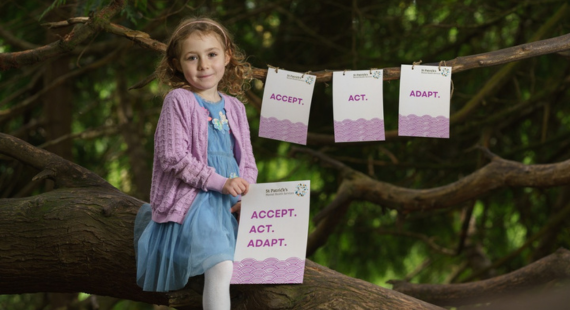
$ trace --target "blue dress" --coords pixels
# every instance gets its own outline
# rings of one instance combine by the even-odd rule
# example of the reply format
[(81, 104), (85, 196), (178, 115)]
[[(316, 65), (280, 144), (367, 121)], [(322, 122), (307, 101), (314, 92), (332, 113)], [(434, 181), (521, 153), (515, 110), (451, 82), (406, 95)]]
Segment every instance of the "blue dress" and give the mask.
[[(152, 291), (163, 292), (181, 289), (186, 285), (189, 277), (201, 274), (218, 263), (228, 260), (233, 261), (238, 224), (236, 218), (230, 213), (230, 208), (237, 202), (238, 198), (212, 191), (200, 191), (196, 197), (182, 224), (173, 222), (163, 223), (157, 223), (151, 220), (151, 209), (149, 204), (143, 205), (138, 212), (135, 222), (134, 242), (137, 261), (137, 283), (145, 291)], [(208, 124), (208, 165), (215, 168), (218, 174), (230, 178), (239, 176), (239, 169), (233, 153), (234, 142), (225, 113), (223, 97), (220, 102), (210, 103), (195, 94), (200, 107), (207, 109), (209, 113)]]

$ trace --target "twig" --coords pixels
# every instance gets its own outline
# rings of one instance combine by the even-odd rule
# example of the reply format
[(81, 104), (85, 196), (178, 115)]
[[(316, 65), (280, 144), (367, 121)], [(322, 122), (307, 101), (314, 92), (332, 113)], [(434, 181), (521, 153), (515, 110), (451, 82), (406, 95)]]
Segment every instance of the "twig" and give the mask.
[(87, 139), (92, 139), (100, 136), (112, 134), (118, 132), (118, 125), (105, 125), (95, 129), (91, 129), (76, 133), (64, 135), (52, 140), (46, 142), (36, 147), (44, 149), (63, 142), (67, 140), (76, 138)]
[(118, 55), (121, 50), (122, 49), (118, 48), (117, 49), (105, 57), (80, 69), (70, 72), (58, 78), (43, 88), (38, 92), (16, 105), (11, 108), (0, 111), (0, 123), (17, 115), (24, 112), (35, 104), (37, 104), (39, 98), (48, 91), (53, 88), (61, 84), (66, 81), (66, 80), (82, 74), (88, 71), (102, 66), (106, 64), (112, 60)]
[(474, 273), (463, 281), (467, 282), (477, 278), (481, 275), (504, 264), (512, 259), (516, 257), (525, 249), (530, 246), (534, 242), (540, 238), (551, 229), (555, 227), (570, 216), (570, 204), (569, 204), (559, 212), (551, 216), (549, 222), (545, 225), (535, 234), (526, 240), (526, 242), (516, 250), (503, 257), (496, 261), (491, 265), (479, 271)]
[(63, 21), (44, 23), (40, 25), (46, 27), (49, 29), (53, 29), (66, 27), (75, 24), (82, 23), (86, 23), (89, 21), (89, 17), (74, 17)]
[(386, 235), (402, 236), (417, 239), (422, 241), (430, 248), (438, 253), (449, 256), (456, 256), (456, 251), (448, 248), (443, 247), (439, 245), (434, 242), (434, 237), (430, 237), (422, 234), (415, 233), (404, 231), (391, 230), (381, 229), (375, 229), (374, 232), (379, 234)]

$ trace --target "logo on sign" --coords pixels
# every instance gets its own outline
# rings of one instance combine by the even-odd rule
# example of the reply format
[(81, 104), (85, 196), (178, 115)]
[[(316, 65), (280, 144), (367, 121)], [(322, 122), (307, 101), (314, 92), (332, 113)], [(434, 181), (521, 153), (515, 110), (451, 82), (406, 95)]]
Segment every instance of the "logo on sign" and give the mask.
[(308, 189), (307, 185), (303, 183), (299, 183), (296, 187), (295, 193), (297, 196), (302, 197), (307, 193)]

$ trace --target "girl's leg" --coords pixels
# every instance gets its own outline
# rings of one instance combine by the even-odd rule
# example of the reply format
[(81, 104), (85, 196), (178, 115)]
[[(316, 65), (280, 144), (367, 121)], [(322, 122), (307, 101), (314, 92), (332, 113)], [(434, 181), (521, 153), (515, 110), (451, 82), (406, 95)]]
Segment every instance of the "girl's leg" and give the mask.
[(229, 310), (231, 307), (229, 288), (233, 270), (233, 261), (224, 261), (217, 264), (209, 269), (205, 272), (205, 280), (203, 296), (203, 309), (208, 310)]

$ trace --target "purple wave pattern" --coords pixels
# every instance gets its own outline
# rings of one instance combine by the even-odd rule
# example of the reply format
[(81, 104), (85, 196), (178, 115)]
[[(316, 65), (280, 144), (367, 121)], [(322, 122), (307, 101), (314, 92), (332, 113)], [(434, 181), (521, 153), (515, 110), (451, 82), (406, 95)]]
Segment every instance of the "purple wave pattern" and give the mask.
[(305, 259), (295, 257), (291, 257), (284, 260), (280, 260), (276, 258), (268, 258), (262, 261), (258, 261), (252, 258), (247, 258), (241, 261), (235, 261), (231, 283), (234, 284), (283, 284), (302, 283), (303, 281), (305, 263)]
[(345, 119), (341, 121), (334, 121), (335, 142), (344, 142), (367, 141), (380, 141), (385, 140), (384, 121), (378, 118), (367, 120), (361, 118), (357, 120)]
[(259, 130), (259, 136), (262, 137), (279, 140), (306, 145), (308, 126), (300, 122), (294, 123), (288, 120), (280, 120), (274, 117), (261, 117), (260, 121)]
[(449, 138), (449, 119), (443, 116), (434, 117), (429, 115), (418, 116), (414, 114), (405, 115), (399, 115), (399, 123), (398, 132), (399, 136), (433, 137), (436, 138)]

